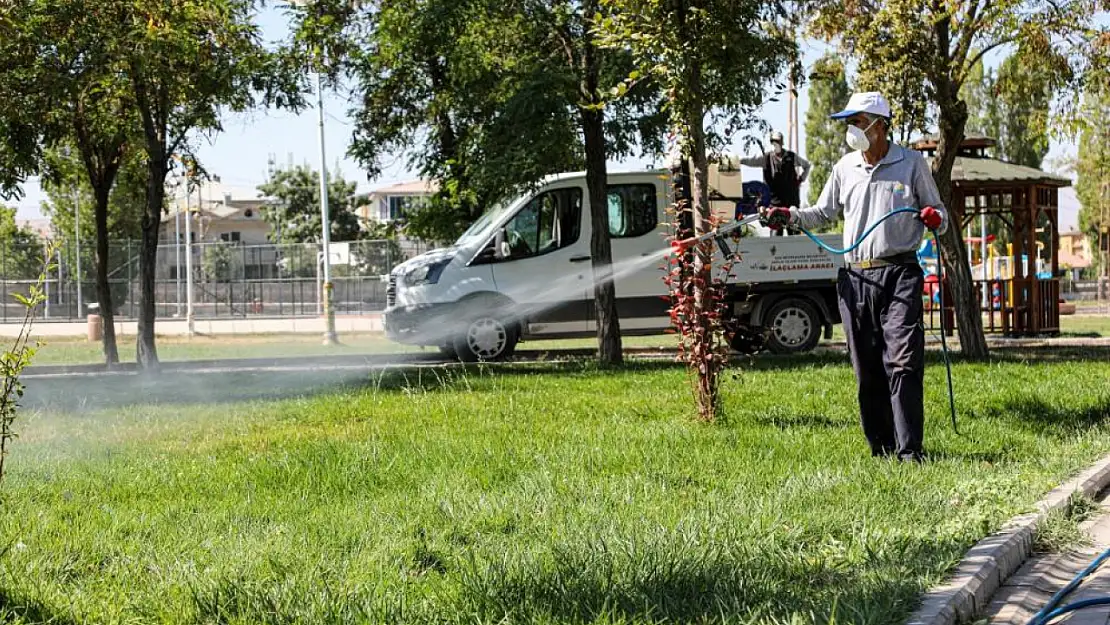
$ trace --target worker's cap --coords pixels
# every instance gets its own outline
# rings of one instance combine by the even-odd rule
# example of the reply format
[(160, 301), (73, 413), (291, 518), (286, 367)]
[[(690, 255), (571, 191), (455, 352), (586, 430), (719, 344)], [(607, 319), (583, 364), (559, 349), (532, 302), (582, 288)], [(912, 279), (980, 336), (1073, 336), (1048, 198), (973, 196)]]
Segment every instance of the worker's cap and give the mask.
[(878, 92), (863, 92), (853, 94), (850, 99), (844, 110), (829, 116), (833, 119), (843, 119), (859, 113), (867, 113), (883, 117), (889, 119), (891, 116), (891, 110), (889, 105), (885, 98)]
[(770, 142), (774, 143), (776, 142), (781, 144), (783, 141), (783, 137), (782, 133), (778, 131), (773, 131), (775, 132), (770, 133), (769, 138)]

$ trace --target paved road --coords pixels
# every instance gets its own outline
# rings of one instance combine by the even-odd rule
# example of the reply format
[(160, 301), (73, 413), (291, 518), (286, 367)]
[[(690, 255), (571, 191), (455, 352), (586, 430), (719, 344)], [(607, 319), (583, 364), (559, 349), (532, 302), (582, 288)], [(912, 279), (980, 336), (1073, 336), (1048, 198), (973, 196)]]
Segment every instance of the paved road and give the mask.
[[(1104, 492), (1095, 517), (1081, 526), (1090, 540), (1088, 544), (1061, 554), (1044, 554), (1031, 558), (1004, 584), (994, 596), (985, 616), (991, 625), (1026, 625), (1033, 616), (1047, 604), (1048, 600), (1110, 545), (1110, 494)], [(1064, 599), (1061, 605), (1092, 598), (1110, 596), (1110, 563), (1106, 563), (1086, 579), (1082, 585)], [(1052, 621), (1054, 625), (1110, 625), (1110, 606), (1098, 606), (1075, 612)]]

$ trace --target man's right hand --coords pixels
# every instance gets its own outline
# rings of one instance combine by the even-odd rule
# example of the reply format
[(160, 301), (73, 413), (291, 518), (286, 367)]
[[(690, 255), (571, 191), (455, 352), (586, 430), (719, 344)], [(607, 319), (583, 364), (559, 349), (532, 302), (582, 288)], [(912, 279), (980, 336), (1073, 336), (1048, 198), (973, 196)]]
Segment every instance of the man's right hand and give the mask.
[(761, 221), (764, 226), (777, 231), (781, 230), (793, 221), (793, 215), (790, 209), (782, 207), (775, 207), (761, 210)]

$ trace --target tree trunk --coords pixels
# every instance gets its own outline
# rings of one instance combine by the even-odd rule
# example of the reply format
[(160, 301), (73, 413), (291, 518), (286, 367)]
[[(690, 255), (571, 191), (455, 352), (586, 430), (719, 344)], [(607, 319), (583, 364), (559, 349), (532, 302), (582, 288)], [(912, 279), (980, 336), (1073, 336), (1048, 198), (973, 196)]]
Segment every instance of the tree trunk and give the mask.
[[(718, 369), (713, 365), (713, 330), (709, 315), (715, 312), (715, 303), (711, 293), (713, 245), (712, 241), (706, 241), (697, 245), (694, 251), (694, 290), (696, 322), (693, 354), (695, 358), (697, 377), (696, 399), (700, 417), (707, 421), (715, 420), (718, 405), (717, 380)], [(708, 193), (708, 171), (707, 148), (704, 127), (705, 108), (701, 93), (701, 69), (695, 66), (690, 73), (689, 84), (690, 100), (685, 121), (690, 132), (691, 184), (692, 213), (694, 236), (700, 236), (710, 231), (711, 227)]]
[(157, 371), (159, 364), (155, 342), (155, 285), (158, 239), (164, 200), (164, 188), (166, 173), (166, 161), (155, 149), (148, 152), (148, 171), (146, 205), (142, 221), (142, 234), (140, 254), (140, 297), (137, 344), (137, 360), (141, 368), (148, 371)]
[[(609, 228), (606, 153), (603, 109), (591, 109), (581, 108), (580, 112), (586, 159), (586, 175), (591, 217), (591, 236), (590, 245), (594, 285), (594, 297), (597, 319), (598, 358), (601, 365), (615, 365), (623, 362), (623, 353), (613, 278), (612, 257)], [(590, 41), (584, 45), (584, 75), (581, 87), (587, 102), (596, 103), (600, 70), (595, 48)]]
[[(470, 190), (465, 164), (465, 159), (461, 158), (459, 140), (454, 124), (447, 107), (436, 107), (433, 124), (438, 149), (447, 169), (449, 180), (455, 183), (460, 190)], [(450, 80), (450, 70), (444, 60), (436, 56), (430, 56), (426, 62), (432, 93), (439, 93), (446, 89)], [(479, 218), (488, 205), (481, 197), (477, 202), (468, 200), (468, 194), (463, 193), (452, 199), (459, 203), (461, 221), (458, 225), (462, 230)]]
[(940, 130), (937, 151), (932, 166), (933, 176), (941, 198), (949, 213), (949, 229), (939, 238), (945, 262), (945, 273), (954, 308), (962, 355), (976, 359), (986, 358), (989, 353), (984, 334), (979, 299), (975, 295), (970, 268), (962, 236), (961, 224), (964, 207), (955, 205), (952, 192), (951, 173), (963, 136), (968, 115), (966, 103), (950, 95), (941, 99), (939, 122)]
[(119, 358), (114, 325), (114, 305), (109, 280), (109, 237), (107, 219), (110, 187), (94, 188), (95, 202), (94, 216), (96, 231), (96, 282), (97, 300), (103, 328), (102, 335), (102, 346), (106, 364), (110, 369), (119, 362)]

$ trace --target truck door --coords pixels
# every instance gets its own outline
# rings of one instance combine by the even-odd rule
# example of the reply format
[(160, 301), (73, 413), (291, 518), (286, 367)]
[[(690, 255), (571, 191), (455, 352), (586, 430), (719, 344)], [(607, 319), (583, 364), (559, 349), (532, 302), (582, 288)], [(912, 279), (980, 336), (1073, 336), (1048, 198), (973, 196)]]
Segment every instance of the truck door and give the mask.
[(526, 323), (525, 334), (579, 334), (587, 331), (587, 289), (592, 300), (590, 252), (590, 226), (584, 210), (584, 189), (578, 185), (544, 189), (523, 207), (504, 227), (504, 239), (509, 249), (507, 257), (493, 264), (493, 279), (498, 291), (513, 300), (518, 305), (514, 315)]
[[(668, 293), (663, 279), (666, 259), (663, 253), (668, 244), (665, 235), (667, 230), (663, 212), (668, 201), (663, 182), (655, 177), (646, 177), (641, 180), (631, 179), (610, 184), (607, 192), (609, 224), (618, 315), (622, 331), (655, 330), (666, 328), (670, 323), (668, 315), (669, 303), (662, 298)], [(596, 332), (596, 313), (591, 292), (589, 303), (589, 327), (591, 332)]]

